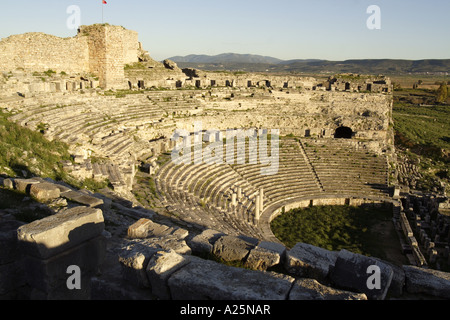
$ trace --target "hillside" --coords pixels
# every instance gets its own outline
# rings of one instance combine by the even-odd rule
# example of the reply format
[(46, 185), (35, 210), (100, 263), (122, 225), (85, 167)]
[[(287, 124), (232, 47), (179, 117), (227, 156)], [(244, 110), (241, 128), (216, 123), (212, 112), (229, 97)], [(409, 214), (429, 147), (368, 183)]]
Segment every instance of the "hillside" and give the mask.
[(26, 178), (35, 177), (48, 178), (59, 181), (63, 181), (72, 186), (79, 189), (85, 188), (93, 191), (99, 189), (106, 187), (107, 182), (97, 182), (92, 179), (87, 179), (80, 181), (67, 174), (62, 167), (62, 161), (67, 160), (72, 161), (68, 145), (62, 142), (56, 140), (52, 141), (47, 140), (39, 130), (45, 131), (45, 124), (41, 123), (38, 131), (33, 131), (8, 120), (11, 115), (1, 110), (0, 111), (0, 176), (8, 177), (19, 177)]
[(440, 60), (433, 59), (421, 60), (369, 59), (338, 61), (333, 61), (310, 59), (281, 60), (276, 58), (256, 55), (227, 53), (214, 56), (200, 55), (177, 56), (169, 58), (177, 63), (182, 68), (196, 68), (214, 71), (220, 70), (258, 72), (272, 72), (311, 73), (356, 73), (379, 74), (418, 74), (423, 73), (446, 74), (450, 73), (450, 59)]
[(436, 99), (436, 94), (434, 90), (424, 89), (399, 89), (394, 92), (394, 103), (393, 114), (396, 152), (400, 163), (400, 181), (415, 189), (430, 192), (435, 192), (440, 189), (449, 192), (450, 184), (449, 170), (450, 156), (450, 129), (449, 125), (450, 117), (450, 97), (446, 104), (437, 104)]
[(178, 63), (201, 63), (218, 64), (225, 63), (262, 64), (277, 64), (283, 62), (282, 60), (276, 58), (265, 56), (256, 55), (248, 54), (224, 53), (225, 54), (214, 55), (216, 56), (202, 55), (190, 55), (182, 57), (183, 56), (177, 56), (169, 58), (169, 59)]

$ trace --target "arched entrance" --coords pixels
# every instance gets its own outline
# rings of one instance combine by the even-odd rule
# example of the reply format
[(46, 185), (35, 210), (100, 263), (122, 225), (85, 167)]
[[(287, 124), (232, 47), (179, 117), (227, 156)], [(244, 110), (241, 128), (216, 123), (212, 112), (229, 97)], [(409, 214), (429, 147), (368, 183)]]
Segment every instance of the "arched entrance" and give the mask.
[(351, 139), (353, 136), (353, 131), (351, 128), (342, 126), (342, 127), (337, 128), (335, 132), (335, 136), (333, 136), (337, 139)]

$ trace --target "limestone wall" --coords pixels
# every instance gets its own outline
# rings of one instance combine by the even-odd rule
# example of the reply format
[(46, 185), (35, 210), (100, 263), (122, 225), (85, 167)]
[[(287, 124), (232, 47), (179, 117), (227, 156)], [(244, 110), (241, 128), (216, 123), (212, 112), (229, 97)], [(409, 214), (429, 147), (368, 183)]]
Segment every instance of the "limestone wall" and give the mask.
[[(337, 128), (344, 126), (351, 128), (357, 140), (371, 140), (380, 144), (372, 146), (374, 151), (380, 150), (390, 144), (390, 115), (392, 108), (392, 96), (381, 94), (363, 94), (340, 92), (323, 92), (307, 90), (302, 92), (292, 92), (274, 91), (266, 97), (250, 99), (251, 94), (229, 92), (228, 100), (219, 97), (204, 98), (210, 110), (197, 113), (196, 117), (176, 118), (177, 128), (190, 130), (194, 121), (201, 121), (204, 128), (214, 128), (220, 130), (225, 130), (231, 128), (263, 128), (267, 129), (276, 128), (280, 129), (280, 135), (286, 135), (293, 134), (300, 137), (319, 137), (332, 138)], [(221, 111), (215, 112), (211, 105)]]
[(124, 88), (125, 82), (124, 66), (138, 61), (140, 46), (137, 32), (128, 30), (120, 26), (101, 25), (81, 26), (76, 37), (68, 38), (62, 38), (42, 33), (28, 33), (20, 35), (15, 35), (0, 41), (0, 71), (9, 72), (18, 69), (35, 72), (42, 72), (50, 69), (59, 73), (63, 71), (69, 74), (96, 74), (99, 78), (101, 87), (108, 89), (113, 88)]
[(123, 35), (122, 39), (123, 43), (123, 47), (124, 51), (123, 55), (125, 64), (131, 64), (137, 62), (138, 62), (139, 51), (141, 50), (141, 44), (139, 43), (138, 36), (138, 32), (131, 30), (123, 29), (122, 31)]
[(62, 38), (42, 33), (25, 33), (27, 34), (14, 35), (0, 41), (0, 70), (5, 71), (13, 71), (21, 67), (26, 70), (42, 72), (51, 69), (58, 72), (63, 71), (69, 73), (83, 73), (89, 71), (89, 56), (87, 44), (87, 38), (83, 37), (66, 38)]
[(90, 62), (90, 71), (99, 75), (100, 86), (107, 89), (112, 88), (123, 88), (125, 79), (124, 68), (126, 63), (130, 63), (137, 62), (139, 45), (137, 33), (132, 31), (127, 30), (120, 26), (98, 25), (93, 25), (89, 26), (84, 26), (80, 27), (79, 34), (88, 38), (88, 43)]

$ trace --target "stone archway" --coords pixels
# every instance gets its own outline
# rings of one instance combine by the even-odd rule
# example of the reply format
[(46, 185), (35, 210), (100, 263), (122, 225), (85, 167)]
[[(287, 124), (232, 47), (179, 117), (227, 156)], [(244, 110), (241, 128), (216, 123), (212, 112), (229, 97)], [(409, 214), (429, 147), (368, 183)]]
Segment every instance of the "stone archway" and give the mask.
[(337, 139), (352, 139), (353, 135), (353, 131), (351, 128), (343, 126), (340, 127), (336, 129), (334, 137)]

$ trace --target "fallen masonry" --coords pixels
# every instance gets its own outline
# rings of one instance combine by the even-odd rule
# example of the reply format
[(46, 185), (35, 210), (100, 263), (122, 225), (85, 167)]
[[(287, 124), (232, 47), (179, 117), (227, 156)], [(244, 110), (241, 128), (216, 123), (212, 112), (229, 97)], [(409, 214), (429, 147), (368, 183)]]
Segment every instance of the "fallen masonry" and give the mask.
[[(199, 234), (180, 237), (169, 245), (163, 239), (171, 239), (171, 236), (153, 238), (149, 235), (150, 242), (129, 239), (120, 258), (123, 274), (128, 284), (133, 278), (136, 286), (147, 288), (155, 298), (182, 300), (235, 300), (357, 300), (399, 298), (416, 293), (431, 297), (445, 297), (450, 286), (447, 273), (433, 273), (435, 280), (430, 283), (431, 288), (419, 290), (415, 287), (406, 285), (411, 281), (418, 283), (417, 277), (408, 280), (410, 272), (409, 266), (398, 267), (383, 261), (351, 253), (345, 250), (333, 252), (299, 243), (295, 248), (288, 249), (279, 244), (240, 236), (228, 236), (216, 231), (207, 229)], [(381, 291), (372, 291), (361, 285), (361, 279), (366, 283), (369, 276), (366, 272), (369, 265), (380, 266), (382, 287)], [(205, 258), (211, 255), (223, 260), (246, 263), (256, 266), (253, 270), (234, 267)], [(261, 268), (265, 271), (256, 271), (261, 266), (290, 266), (285, 275)], [(315, 265), (323, 266), (320, 272), (311, 272), (311, 252), (322, 252), (315, 260)], [(192, 247), (192, 252), (187, 254), (179, 251), (177, 242)], [(426, 281), (427, 270), (418, 268), (421, 281)], [(149, 222), (143, 219), (128, 228), (132, 230)], [(297, 275), (307, 273), (307, 277)], [(159, 223), (153, 222), (153, 228)], [(292, 262), (294, 255), (296, 263)]]
[[(74, 206), (49, 217), (27, 224), (10, 221), (0, 221), (0, 247), (10, 249), (1, 251), (0, 260), (1, 265), (0, 292), (5, 297), (52, 299), (140, 299), (145, 298), (169, 300), (355, 300), (387, 299), (416, 296), (432, 298), (450, 298), (450, 277), (447, 273), (411, 266), (392, 266), (386, 262), (345, 251), (333, 252), (300, 243), (290, 250), (279, 244), (241, 236), (231, 236), (207, 229), (197, 234), (173, 225), (161, 223), (145, 218), (136, 221), (128, 226), (128, 234), (119, 247), (107, 245), (113, 239), (104, 232), (105, 223), (102, 210), (83, 206)], [(76, 291), (69, 290), (67, 286), (67, 268), (74, 265), (82, 266), (81, 284), (84, 290)], [(364, 285), (368, 279), (367, 268), (372, 265), (379, 266), (381, 271), (381, 291), (372, 291)], [(235, 267), (215, 261), (217, 258), (240, 263), (248, 268)], [(282, 274), (273, 270), (284, 267), (286, 271)]]

